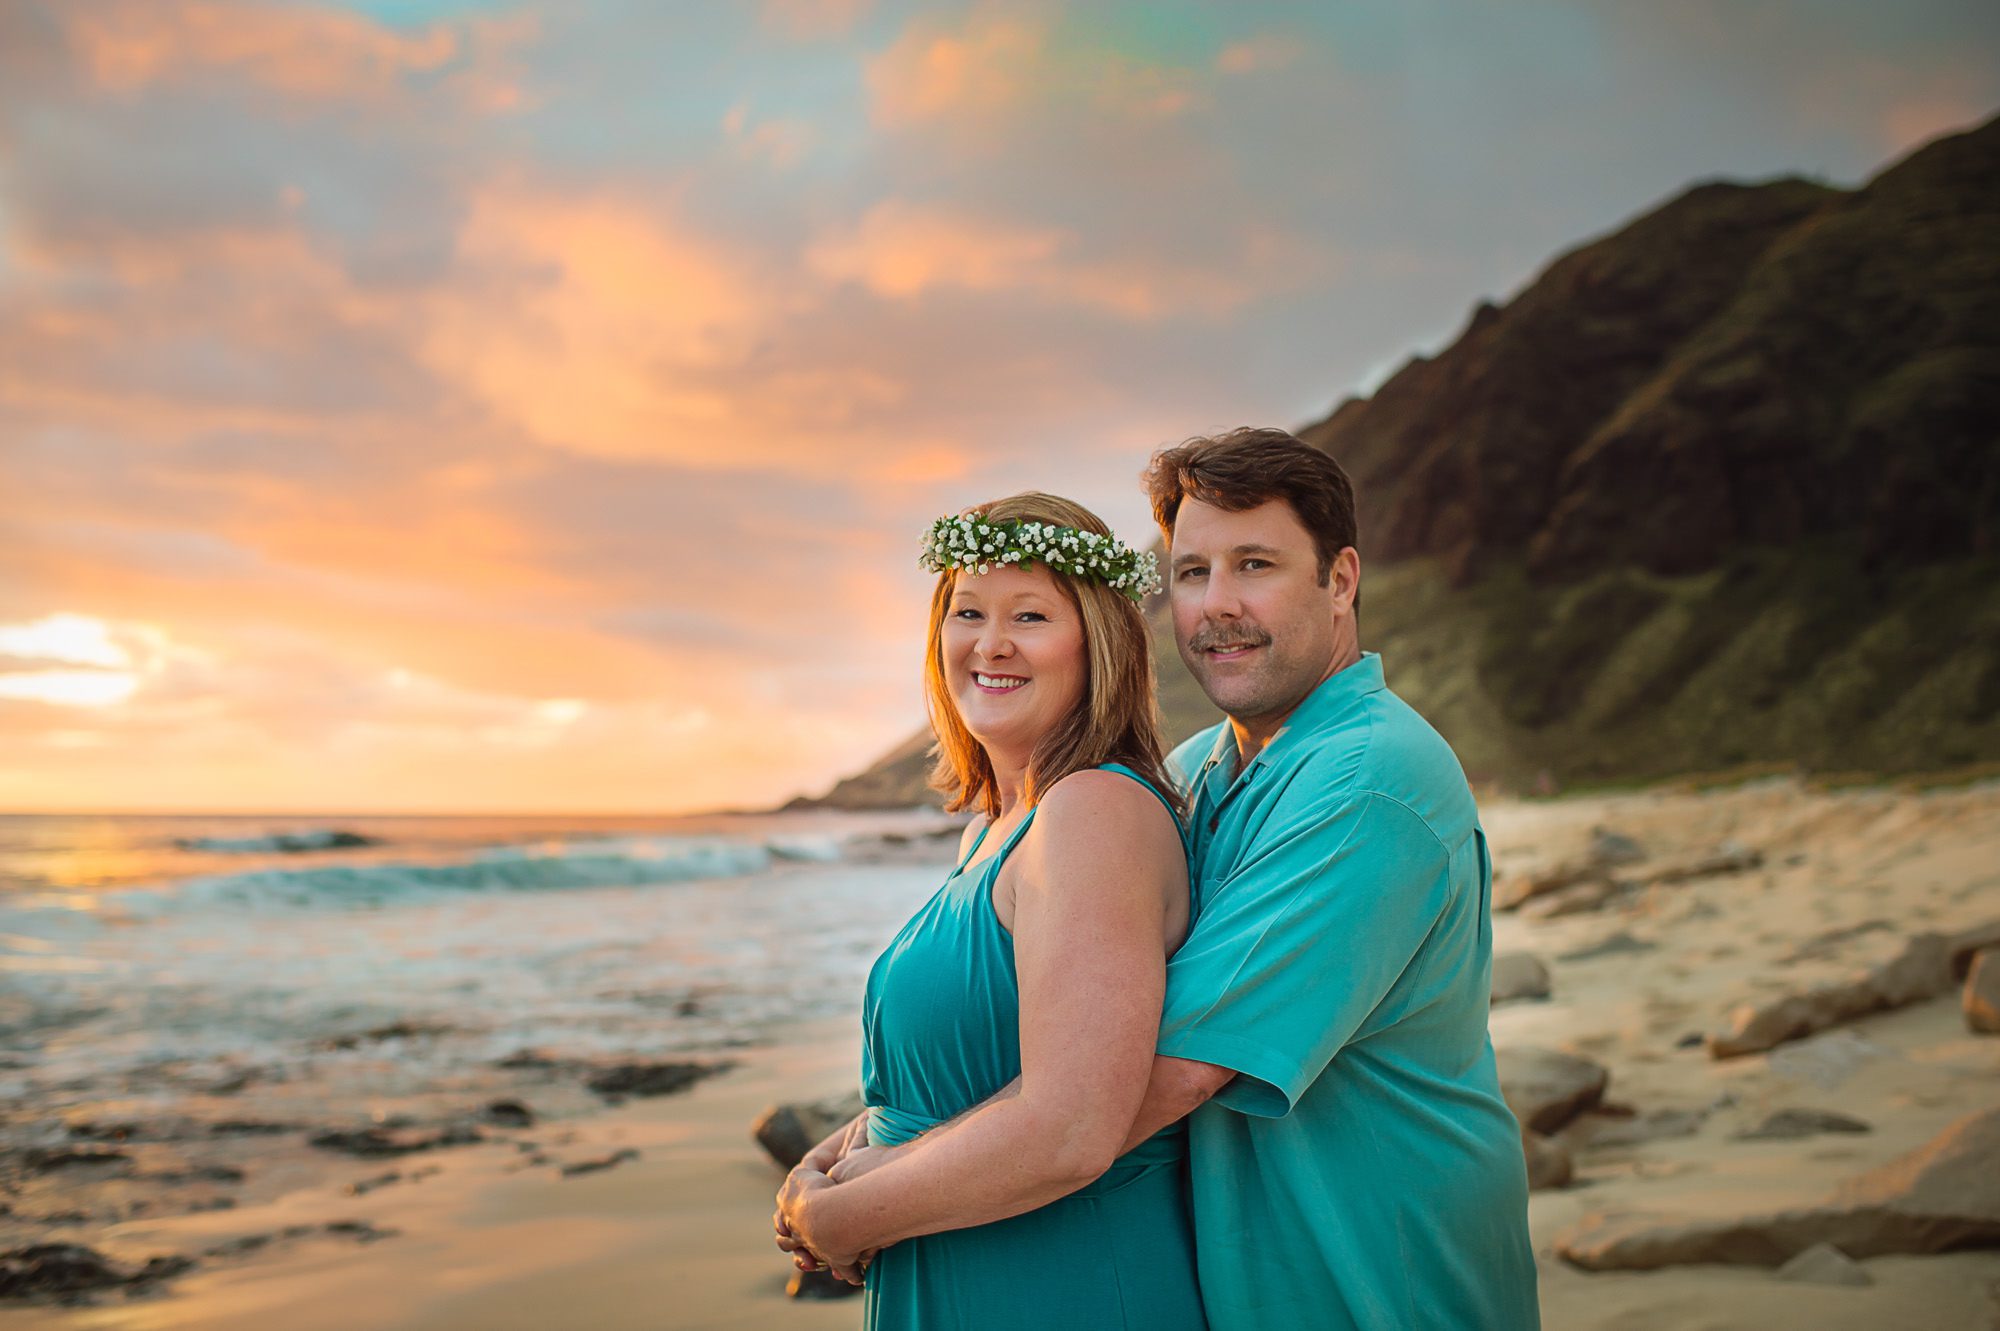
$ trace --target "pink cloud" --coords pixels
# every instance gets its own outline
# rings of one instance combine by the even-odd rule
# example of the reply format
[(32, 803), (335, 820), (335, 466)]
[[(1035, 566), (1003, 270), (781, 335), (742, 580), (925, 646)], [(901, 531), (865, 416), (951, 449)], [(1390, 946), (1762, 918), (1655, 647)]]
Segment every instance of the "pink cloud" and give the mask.
[(867, 77), (875, 120), (887, 126), (916, 125), (938, 120), (989, 117), (1005, 111), (1035, 88), (1046, 34), (1039, 24), (981, 16), (957, 33), (925, 20), (917, 21), (868, 67)]
[(963, 210), (890, 199), (871, 208), (856, 226), (823, 236), (807, 253), (808, 266), (823, 279), (858, 283), (886, 299), (909, 300), (939, 289), (1026, 296), (1041, 301), (1090, 309), (1137, 321), (1188, 313), (1210, 316), (1227, 313), (1264, 291), (1324, 277), (1331, 259), (1274, 227), (1252, 224), (1243, 227), (1231, 252), (1211, 255), (1201, 264), (1179, 262), (1141, 252), (1098, 258), (1083, 257), (1079, 237), (1070, 231), (983, 218)]
[(1216, 59), (1216, 68), (1224, 74), (1241, 75), (1284, 68), (1296, 62), (1304, 48), (1297, 39), (1283, 35), (1266, 33), (1229, 44), (1220, 51)]

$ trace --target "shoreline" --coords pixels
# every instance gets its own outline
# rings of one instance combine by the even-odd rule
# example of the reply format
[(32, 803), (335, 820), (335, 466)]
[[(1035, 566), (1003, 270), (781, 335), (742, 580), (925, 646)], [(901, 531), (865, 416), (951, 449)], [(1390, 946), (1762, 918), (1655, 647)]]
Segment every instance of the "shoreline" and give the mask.
[(792, 1267), (768, 1239), (772, 1197), (783, 1176), (750, 1137), (752, 1119), (770, 1103), (841, 1093), (858, 1077), (859, 1026), (850, 1018), (802, 1026), (786, 1043), (742, 1051), (733, 1070), (674, 1095), (634, 1101), (527, 1136), (559, 1140), (565, 1160), (607, 1159), (627, 1149), (638, 1156), (595, 1172), (563, 1178), (554, 1165), (524, 1165), (512, 1142), (494, 1141), (429, 1155), (437, 1174), (356, 1198), (332, 1183), (303, 1188), (261, 1205), (116, 1225), (101, 1234), (101, 1248), (126, 1258), (205, 1247), (296, 1226), (358, 1221), (393, 1235), (372, 1242), (317, 1232), (195, 1270), (156, 1294), (81, 1307), (0, 1308), (0, 1331), (263, 1331), (280, 1321), (291, 1331), (433, 1331), (443, 1328), (538, 1331), (561, 1324), (599, 1328), (795, 1328), (850, 1327), (859, 1319), (858, 1302), (791, 1300), (783, 1292)]
[[(1763, 1214), (1816, 1202), (1849, 1180), (1919, 1149), (1952, 1122), (2000, 1100), (2000, 1037), (1968, 1032), (1955, 992), (1873, 1013), (1756, 1055), (1716, 1059), (1698, 1043), (1737, 1006), (1802, 991), (1876, 964), (1918, 933), (1964, 929), (2000, 917), (2000, 786), (1981, 784), (1919, 794), (1887, 788), (1815, 790), (1781, 780), (1703, 791), (1663, 790), (1488, 803), (1484, 812), (1502, 882), (1575, 861), (1604, 831), (1643, 849), (1632, 884), (1562, 911), (1504, 910), (1494, 918), (1494, 955), (1528, 952), (1547, 964), (1548, 995), (1495, 1005), (1490, 1022), (1495, 1047), (1555, 1049), (1600, 1063), (1611, 1079), (1603, 1101), (1554, 1133), (1576, 1168), (1570, 1186), (1533, 1193), (1528, 1210), (1549, 1331), (1669, 1331), (1683, 1327), (1872, 1331), (1883, 1326), (2000, 1326), (2000, 1250), (1867, 1258), (1864, 1285), (1802, 1284), (1764, 1268), (1709, 1265), (1587, 1273), (1559, 1256), (1564, 1234), (1595, 1216), (1676, 1222)], [(208, 1262), (149, 1297), (78, 1307), (0, 1309), (0, 1331), (260, 1331), (278, 1321), (298, 1331), (487, 1331), (574, 1325), (595, 1328), (853, 1328), (859, 1304), (786, 1299), (789, 1266), (767, 1238), (772, 1196), (782, 1176), (749, 1135), (754, 1116), (770, 1104), (841, 1094), (856, 1082), (858, 1022), (854, 1014), (786, 1025), (782, 1041), (729, 1051), (734, 1069), (670, 1096), (632, 1100), (395, 1163), (356, 1160), (222, 1210), (123, 1221), (90, 1240), (124, 1262), (274, 1235), (261, 1247)], [(1862, 1119), (1862, 1130), (1757, 1140), (1756, 1128), (1784, 1110)], [(352, 1196), (346, 1187), (401, 1162), (416, 1166), (398, 1186)], [(1660, 871), (1703, 860), (1722, 866), (1684, 875)], [(562, 1165), (616, 1161), (568, 1178)]]

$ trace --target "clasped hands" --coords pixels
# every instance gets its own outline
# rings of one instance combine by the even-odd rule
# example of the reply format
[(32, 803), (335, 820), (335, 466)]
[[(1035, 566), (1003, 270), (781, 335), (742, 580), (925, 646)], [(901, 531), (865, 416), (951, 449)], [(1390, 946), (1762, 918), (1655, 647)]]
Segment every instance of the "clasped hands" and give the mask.
[(850, 1284), (860, 1285), (877, 1250), (863, 1249), (813, 1208), (813, 1195), (866, 1174), (893, 1156), (895, 1148), (868, 1145), (868, 1116), (865, 1112), (810, 1150), (788, 1175), (777, 1196), (773, 1221), (776, 1245), (791, 1256), (801, 1271), (826, 1270)]

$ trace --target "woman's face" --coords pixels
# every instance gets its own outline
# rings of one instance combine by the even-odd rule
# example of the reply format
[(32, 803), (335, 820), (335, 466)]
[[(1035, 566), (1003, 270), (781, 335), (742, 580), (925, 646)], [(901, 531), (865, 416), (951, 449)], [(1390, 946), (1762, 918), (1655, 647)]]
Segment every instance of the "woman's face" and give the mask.
[(1023, 761), (1036, 743), (1082, 701), (1087, 675), (1086, 650), (1081, 615), (1047, 569), (1004, 566), (983, 575), (958, 571), (940, 634), (941, 664), (953, 699), (969, 731), (989, 749), (1010, 751)]

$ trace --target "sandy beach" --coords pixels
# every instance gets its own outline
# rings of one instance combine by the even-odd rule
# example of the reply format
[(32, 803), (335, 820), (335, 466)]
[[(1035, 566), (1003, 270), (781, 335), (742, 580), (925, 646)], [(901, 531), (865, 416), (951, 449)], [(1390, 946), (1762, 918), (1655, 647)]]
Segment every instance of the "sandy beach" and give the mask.
[[(1549, 969), (1549, 996), (1495, 1006), (1491, 1026), (1498, 1049), (1540, 1047), (1588, 1057), (1610, 1072), (1602, 1103), (1555, 1134), (1575, 1160), (1571, 1185), (1533, 1194), (1530, 1223), (1541, 1266), (1545, 1324), (1552, 1328), (1982, 1328), (2000, 1325), (2000, 1251), (1868, 1258), (1865, 1286), (1798, 1283), (1762, 1268), (1697, 1265), (1654, 1271), (1584, 1272), (1558, 1255), (1566, 1236), (1594, 1217), (1727, 1218), (1813, 1203), (1846, 1180), (1922, 1146), (1957, 1118), (2000, 1103), (2000, 1039), (1969, 1032), (1955, 992), (1848, 1023), (1762, 1053), (1716, 1060), (1693, 1038), (1722, 1028), (1732, 1007), (1838, 978), (1895, 953), (1911, 933), (1965, 929), (2000, 916), (2000, 788), (1815, 790), (1779, 779), (1710, 792), (1679, 789), (1486, 806), (1502, 885), (1588, 854), (1601, 828), (1638, 846), (1632, 881), (1664, 866), (1706, 864), (1708, 871), (1620, 890), (1594, 907), (1537, 919), (1527, 908), (1496, 916), (1496, 954), (1533, 952)], [(92, 1239), (117, 1259), (209, 1251), (262, 1234), (261, 1246), (211, 1259), (147, 1297), (0, 1311), (0, 1331), (33, 1328), (459, 1328), (805, 1328), (855, 1325), (858, 1303), (788, 1301), (785, 1264), (766, 1239), (776, 1168), (750, 1139), (749, 1125), (765, 1105), (838, 1093), (853, 1085), (857, 1033), (846, 1017), (796, 1027), (782, 1042), (739, 1051), (733, 1069), (682, 1092), (512, 1131), (417, 1158), (430, 1173), (357, 1196), (347, 1187), (381, 1171), (362, 1160), (232, 1209), (126, 1221)], [(1866, 1129), (1777, 1139), (1739, 1138), (1783, 1109), (1838, 1112)], [(616, 1159), (611, 1167), (566, 1177), (563, 1165)]]

